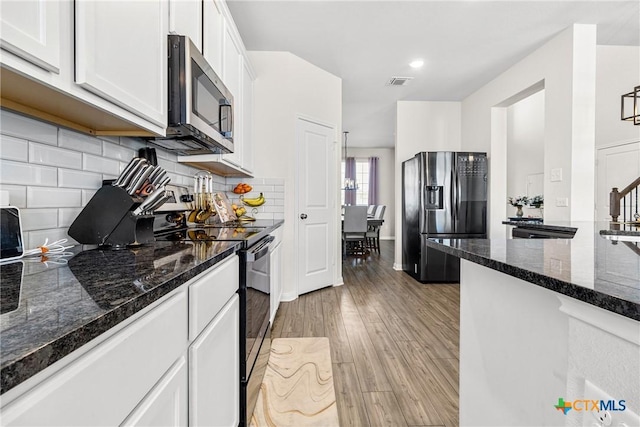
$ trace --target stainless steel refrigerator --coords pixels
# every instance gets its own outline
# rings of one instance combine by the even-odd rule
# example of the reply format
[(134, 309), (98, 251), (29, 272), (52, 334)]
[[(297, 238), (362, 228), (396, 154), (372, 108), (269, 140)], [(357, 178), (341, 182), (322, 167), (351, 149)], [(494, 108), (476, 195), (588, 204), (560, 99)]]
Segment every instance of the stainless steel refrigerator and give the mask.
[(402, 216), (402, 256), (403, 270), (421, 282), (459, 282), (459, 259), (440, 251), (427, 247), (425, 241), (430, 238), (486, 238), (487, 206), (487, 187), (488, 167), (486, 153), (460, 152), (422, 152), (403, 162), (402, 171), (403, 177)]

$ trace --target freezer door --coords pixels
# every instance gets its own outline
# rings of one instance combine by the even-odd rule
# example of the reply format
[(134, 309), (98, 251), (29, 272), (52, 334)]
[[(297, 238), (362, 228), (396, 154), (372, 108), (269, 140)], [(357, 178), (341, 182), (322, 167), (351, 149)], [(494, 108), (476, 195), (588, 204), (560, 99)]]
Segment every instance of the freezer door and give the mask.
[(405, 271), (410, 274), (413, 278), (423, 283), (454, 283), (459, 282), (459, 275), (460, 263), (459, 258), (445, 253), (437, 249), (426, 246), (428, 235), (420, 235), (420, 247), (417, 256), (416, 262), (408, 267)]
[(455, 181), (454, 170), (455, 153), (451, 152), (430, 152), (426, 154), (425, 185), (423, 189), (423, 197), (427, 201), (422, 212), (423, 219), (420, 223), (424, 224), (420, 231), (423, 233), (455, 233), (454, 210), (454, 193), (455, 189), (454, 182)]
[(403, 270), (407, 271), (413, 269), (413, 265), (418, 262), (420, 249), (420, 241), (421, 217), (420, 213), (422, 209), (421, 193), (423, 185), (422, 173), (423, 167), (423, 157), (420, 154), (402, 163), (402, 256)]
[(455, 155), (454, 210), (455, 232), (462, 234), (486, 234), (487, 210), (487, 187), (488, 167), (486, 153), (460, 152)]

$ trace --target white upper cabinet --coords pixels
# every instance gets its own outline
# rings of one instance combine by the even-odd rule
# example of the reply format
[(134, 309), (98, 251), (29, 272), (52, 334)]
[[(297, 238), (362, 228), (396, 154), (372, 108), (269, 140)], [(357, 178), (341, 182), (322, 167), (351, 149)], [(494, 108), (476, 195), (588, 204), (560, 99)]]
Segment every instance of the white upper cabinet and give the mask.
[(60, 2), (52, 0), (3, 0), (1, 6), (0, 29), (0, 46), (5, 50), (9, 51), (27, 61), (51, 72), (58, 73), (61, 65), (60, 50)]
[(234, 152), (230, 154), (210, 154), (187, 156), (178, 156), (178, 161), (206, 169), (223, 176), (252, 176), (253, 166), (253, 87), (254, 75), (246, 54), (245, 48), (225, 2), (217, 0), (203, 0), (203, 56), (222, 80), (234, 97), (234, 117), (233, 132)]
[(202, 51), (204, 57), (218, 75), (222, 78), (222, 45), (224, 22), (219, 3), (215, 0), (203, 0), (203, 16), (204, 20), (203, 33), (203, 42)]
[(238, 166), (242, 167), (242, 150), (243, 152), (242, 117), (243, 110), (242, 101), (242, 59), (243, 61), (242, 50), (234, 37), (231, 25), (225, 25), (225, 29), (223, 39), (223, 50), (224, 54), (223, 65), (223, 73), (222, 78), (225, 84), (234, 97), (234, 126), (233, 130), (234, 146), (234, 153), (223, 155), (226, 160)]
[(130, 1), (97, 1), (84, 0), (75, 2), (75, 36), (76, 82), (87, 90), (159, 126), (167, 126), (167, 58), (168, 8), (166, 0)]
[(202, 53), (203, 45), (203, 0), (169, 0), (169, 30), (171, 33), (188, 36), (198, 49)]
[(242, 88), (242, 167), (249, 172), (253, 172), (253, 110), (254, 106), (253, 99), (253, 76), (246, 61), (243, 61)]

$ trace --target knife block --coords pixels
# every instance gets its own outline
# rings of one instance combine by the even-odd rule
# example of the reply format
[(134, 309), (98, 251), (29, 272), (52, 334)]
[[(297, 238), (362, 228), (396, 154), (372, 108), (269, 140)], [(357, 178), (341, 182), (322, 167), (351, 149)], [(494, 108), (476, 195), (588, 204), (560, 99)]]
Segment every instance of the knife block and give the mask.
[(98, 190), (71, 225), (68, 232), (69, 236), (82, 244), (96, 244), (102, 246), (114, 246), (119, 247), (137, 245), (154, 242), (153, 227), (154, 215), (134, 215), (133, 211), (142, 203), (143, 199), (135, 196), (130, 196), (123, 188), (106, 184)]

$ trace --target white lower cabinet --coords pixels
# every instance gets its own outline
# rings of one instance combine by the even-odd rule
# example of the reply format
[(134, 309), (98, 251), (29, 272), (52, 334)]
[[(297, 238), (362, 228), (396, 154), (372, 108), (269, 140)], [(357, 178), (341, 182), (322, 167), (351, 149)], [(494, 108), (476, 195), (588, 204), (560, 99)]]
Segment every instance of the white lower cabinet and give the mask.
[(187, 292), (183, 290), (176, 293), (102, 342), (7, 405), (2, 407), (2, 426), (72, 426), (119, 425), (145, 397), (163, 375), (184, 352), (187, 345)]
[(186, 426), (188, 423), (188, 370), (186, 357), (182, 356), (171, 368), (143, 401), (122, 424), (124, 426), (147, 426), (151, 427), (180, 426)]
[(209, 324), (191, 346), (189, 350), (190, 375), (189, 390), (190, 395), (189, 424), (193, 426), (237, 426), (239, 421), (239, 305), (239, 298), (237, 293)]
[[(186, 426), (237, 426), (239, 419), (239, 338), (238, 255), (233, 255), (215, 267), (204, 272), (145, 309), (6, 393), (0, 397), (0, 422), (2, 426)], [(193, 339), (189, 339), (189, 328), (196, 331)]]

